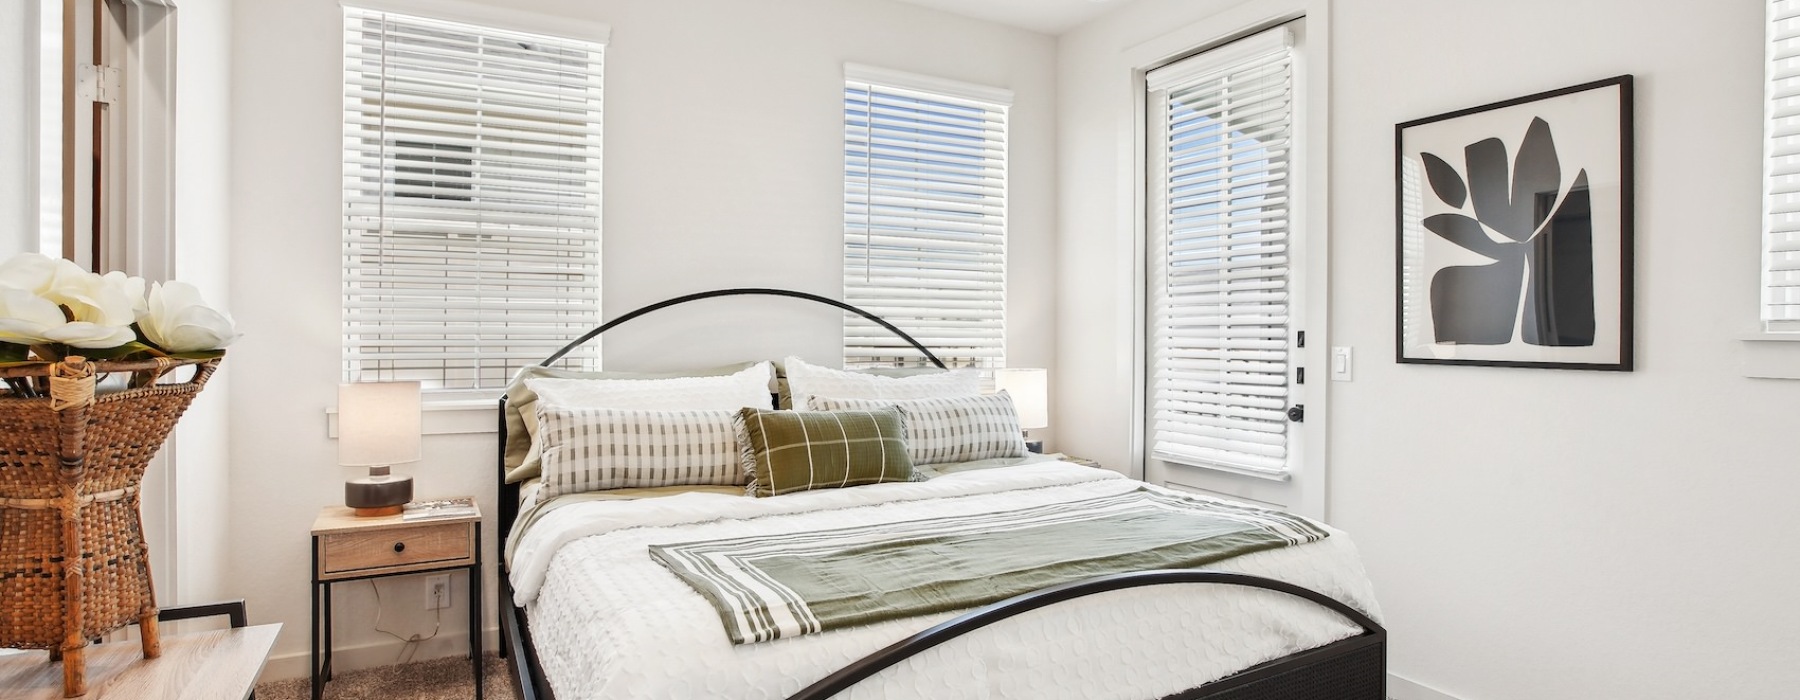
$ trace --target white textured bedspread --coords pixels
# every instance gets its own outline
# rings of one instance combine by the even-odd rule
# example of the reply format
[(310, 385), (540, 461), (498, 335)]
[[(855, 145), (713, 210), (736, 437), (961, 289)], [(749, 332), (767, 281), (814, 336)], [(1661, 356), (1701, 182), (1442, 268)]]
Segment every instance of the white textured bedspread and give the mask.
[[(646, 553), (652, 544), (822, 529), (1035, 506), (1130, 491), (1140, 485), (1111, 472), (1056, 461), (961, 472), (918, 483), (883, 484), (757, 499), (702, 492), (640, 500), (575, 503), (548, 513), (521, 536), (511, 564), (517, 602), (526, 606), (539, 659), (559, 700), (646, 698), (782, 698), (874, 651), (955, 615), (917, 617), (757, 644), (733, 645), (711, 604)], [(1258, 663), (1350, 636), (1359, 628), (1314, 604), (1277, 593), (1230, 586), (1188, 584), (1150, 587), (1088, 596), (1015, 617), (941, 645), (871, 678), (838, 697), (850, 699), (1059, 698), (1157, 698), (1213, 680)], [(1207, 568), (1244, 572), (1283, 580), (1332, 596), (1381, 619), (1368, 581), (1350, 538), (1334, 530), (1319, 542), (1226, 559)]]

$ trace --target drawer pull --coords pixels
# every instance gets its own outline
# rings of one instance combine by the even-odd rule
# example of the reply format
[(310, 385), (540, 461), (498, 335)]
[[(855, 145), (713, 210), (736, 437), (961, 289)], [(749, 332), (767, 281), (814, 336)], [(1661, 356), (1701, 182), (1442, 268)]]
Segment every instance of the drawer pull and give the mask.
[(396, 553), (402, 553), (405, 549), (405, 542), (396, 542), (393, 546), (393, 551)]

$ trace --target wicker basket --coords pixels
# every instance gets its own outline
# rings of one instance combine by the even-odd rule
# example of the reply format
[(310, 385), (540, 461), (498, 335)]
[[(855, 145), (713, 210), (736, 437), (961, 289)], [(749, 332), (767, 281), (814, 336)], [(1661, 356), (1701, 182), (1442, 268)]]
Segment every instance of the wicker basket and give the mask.
[[(139, 511), (139, 486), (148, 462), (160, 448), (180, 416), (216, 369), (220, 359), (95, 362), (72, 356), (59, 363), (9, 367), (0, 371), (0, 404), (0, 648), (47, 649), (63, 661), (65, 697), (85, 694), (85, 648), (89, 641), (133, 623), (139, 624), (145, 658), (154, 658), (159, 654), (154, 595)], [(96, 372), (134, 372), (134, 388), (95, 396)], [(154, 379), (182, 365), (197, 365), (191, 380), (159, 385)]]

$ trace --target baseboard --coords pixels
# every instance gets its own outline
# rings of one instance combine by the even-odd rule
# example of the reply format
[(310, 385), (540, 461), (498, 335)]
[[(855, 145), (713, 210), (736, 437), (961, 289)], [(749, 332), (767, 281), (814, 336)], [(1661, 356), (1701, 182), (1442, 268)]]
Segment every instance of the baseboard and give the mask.
[[(404, 644), (397, 640), (352, 647), (341, 646), (335, 649), (333, 655), (334, 673), (395, 664)], [(304, 651), (270, 656), (258, 682), (310, 677), (310, 652)], [(408, 660), (417, 661), (453, 656), (466, 656), (468, 652), (467, 634), (445, 630), (435, 637), (420, 643), (419, 647)], [(483, 652), (492, 653), (498, 649), (498, 628), (489, 628), (483, 632)]]
[(1443, 692), (1391, 673), (1388, 674), (1387, 695), (1390, 700), (1461, 700), (1453, 696)]

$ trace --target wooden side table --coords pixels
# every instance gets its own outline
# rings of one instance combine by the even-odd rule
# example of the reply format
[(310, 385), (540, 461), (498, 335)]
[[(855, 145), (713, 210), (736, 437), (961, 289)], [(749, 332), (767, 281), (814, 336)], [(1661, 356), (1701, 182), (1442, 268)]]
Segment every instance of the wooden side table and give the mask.
[[(280, 623), (187, 634), (163, 635), (161, 658), (144, 660), (136, 640), (110, 642), (88, 647), (88, 693), (83, 700), (180, 700), (186, 698), (244, 698), (250, 694), (280, 630)], [(64, 696), (60, 665), (45, 662), (45, 654), (35, 651), (0, 656), (0, 696), (15, 700), (62, 700)]]
[(313, 551), (312, 600), (312, 699), (321, 700), (324, 686), (332, 674), (332, 584), (390, 576), (462, 569), (468, 573), (469, 637), (477, 700), (482, 698), (483, 681), (481, 611), (480, 515), (407, 522), (401, 516), (357, 517), (349, 507), (335, 506), (322, 509), (312, 528)]

